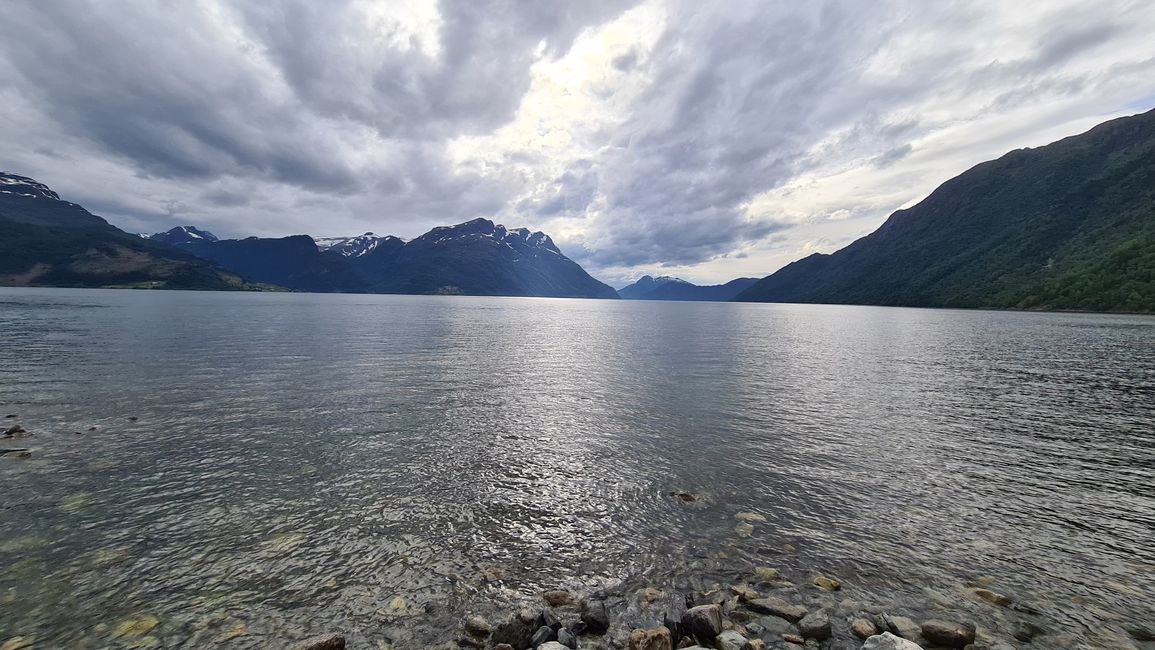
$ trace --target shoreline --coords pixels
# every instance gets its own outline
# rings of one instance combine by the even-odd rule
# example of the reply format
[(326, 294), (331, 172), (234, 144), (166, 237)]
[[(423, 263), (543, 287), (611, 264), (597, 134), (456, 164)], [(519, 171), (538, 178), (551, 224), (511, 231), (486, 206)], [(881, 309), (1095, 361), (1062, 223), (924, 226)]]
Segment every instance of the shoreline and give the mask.
[[(381, 650), (420, 648), (427, 650), (707, 650), (1018, 650), (1024, 648), (1090, 650), (1102, 648), (1145, 650), (1155, 647), (1155, 632), (1147, 621), (1122, 625), (1120, 630), (1103, 626), (1081, 640), (1029, 602), (998, 592), (993, 579), (980, 579), (960, 590), (958, 603), (933, 602), (934, 616), (921, 615), (893, 603), (867, 603), (847, 597), (839, 580), (822, 574), (787, 575), (774, 568), (762, 566), (736, 574), (737, 580), (726, 584), (717, 581), (699, 590), (687, 583), (675, 586), (634, 585), (591, 591), (556, 589), (542, 592), (537, 606), (523, 606), (492, 619), (474, 612), (463, 616), (460, 627), (432, 645), (418, 643), (412, 638), (377, 641)], [(338, 632), (295, 643), (292, 650), (338, 650), (359, 647)], [(974, 606), (985, 608), (1008, 624), (997, 629), (975, 622), (965, 609)]]

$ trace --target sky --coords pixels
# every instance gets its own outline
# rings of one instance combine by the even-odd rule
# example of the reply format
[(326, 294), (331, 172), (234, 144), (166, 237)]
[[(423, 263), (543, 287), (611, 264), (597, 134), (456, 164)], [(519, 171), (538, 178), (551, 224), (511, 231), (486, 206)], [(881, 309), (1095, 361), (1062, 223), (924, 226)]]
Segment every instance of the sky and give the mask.
[(5, 3), (0, 31), (0, 169), (33, 177), (127, 231), (154, 232), (190, 223), (225, 237), (381, 233), (413, 238), (431, 228), (479, 217), (548, 232), (566, 254), (599, 278), (618, 287), (645, 273), (675, 275), (704, 284), (763, 275), (814, 252), (831, 252), (878, 227), (892, 211), (915, 204), (943, 181), (1010, 150), (1049, 143), (1115, 117), (1155, 109), (1155, 14), (1147, 0), (808, 1), (414, 0), (16, 0)]

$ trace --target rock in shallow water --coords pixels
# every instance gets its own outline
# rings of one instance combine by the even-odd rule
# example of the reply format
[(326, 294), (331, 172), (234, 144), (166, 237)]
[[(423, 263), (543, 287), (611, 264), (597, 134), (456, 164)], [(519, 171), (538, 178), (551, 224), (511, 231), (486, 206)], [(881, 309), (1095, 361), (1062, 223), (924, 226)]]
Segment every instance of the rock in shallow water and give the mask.
[(543, 599), (552, 607), (560, 607), (573, 603), (573, 596), (568, 591), (560, 590), (550, 590), (552, 591), (547, 591), (542, 594)]
[(718, 650), (742, 650), (746, 647), (748, 640), (738, 632), (731, 630), (727, 630), (718, 635), (716, 640), (715, 645)]
[(841, 589), (841, 584), (838, 580), (824, 576), (817, 576), (812, 580), (812, 584), (822, 589), (829, 591), (837, 591)]
[(550, 641), (557, 641), (557, 632), (553, 628), (543, 625), (534, 632), (529, 642), (529, 648), (537, 647)]
[(604, 601), (591, 601), (586, 604), (581, 614), (581, 621), (585, 623), (591, 633), (600, 634), (608, 630), (610, 623), (608, 612)]
[(921, 646), (913, 642), (894, 635), (888, 632), (882, 634), (869, 637), (862, 646), (862, 650), (923, 650)]
[(491, 634), (492, 628), (488, 622), (481, 616), (471, 616), (466, 619), (464, 623), (464, 629), (471, 636), (483, 638)]
[(344, 636), (340, 634), (333, 634), (322, 636), (314, 637), (301, 642), (291, 647), (291, 650), (345, 650), (346, 646), (346, 641)]
[(879, 633), (874, 623), (867, 619), (863, 618), (856, 618), (851, 625), (851, 632), (857, 637), (864, 640)]
[(1012, 599), (1005, 595), (983, 588), (971, 589), (971, 593), (978, 598), (993, 604), (1004, 607), (1011, 605)]
[(722, 625), (721, 608), (717, 603), (690, 608), (683, 614), (681, 624), (683, 634), (694, 636), (702, 644), (711, 644), (715, 637), (722, 632)]
[(673, 650), (672, 638), (669, 630), (665, 627), (660, 627), (646, 630), (639, 629), (633, 630), (628, 637), (627, 646), (627, 650)]
[(921, 627), (922, 634), (925, 639), (933, 644), (956, 648), (963, 648), (975, 641), (975, 630), (974, 626), (938, 620), (930, 620), (923, 623)]
[(806, 608), (792, 604), (780, 598), (769, 597), (747, 601), (746, 606), (753, 611), (760, 613), (767, 614), (795, 622), (806, 616), (807, 612)]
[(830, 638), (832, 634), (832, 627), (830, 619), (824, 611), (817, 611), (804, 617), (799, 621), (798, 626), (802, 637), (815, 639), (819, 641), (823, 641)]

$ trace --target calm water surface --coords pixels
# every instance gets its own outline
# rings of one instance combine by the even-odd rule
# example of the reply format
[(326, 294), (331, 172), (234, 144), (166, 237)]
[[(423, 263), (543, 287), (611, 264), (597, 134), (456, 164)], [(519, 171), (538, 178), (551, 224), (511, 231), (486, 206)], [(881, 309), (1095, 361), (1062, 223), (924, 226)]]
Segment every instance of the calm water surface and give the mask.
[[(1155, 317), (944, 311), (860, 307), (436, 297), (0, 289), (0, 409), (37, 435), (0, 446), (32, 446), (33, 460), (0, 459), (0, 637), (35, 636), (44, 647), (117, 646), (108, 629), (131, 616), (157, 616), (152, 642), (161, 647), (209, 646), (243, 623), (247, 633), (225, 647), (274, 647), (311, 634), (344, 630), (357, 648), (392, 638), (400, 646), (451, 639), (462, 611), (492, 613), (534, 599), (541, 588), (604, 586), (626, 581), (672, 584), (687, 577), (724, 581), (759, 564), (800, 572), (815, 569), (843, 579), (847, 597), (934, 613), (934, 602), (951, 602), (951, 615), (997, 628), (1019, 614), (960, 598), (961, 585), (985, 576), (1090, 648), (1122, 644), (1128, 624), (1151, 623), (1155, 593)], [(757, 511), (769, 519), (745, 539), (734, 531), (738, 511)], [(671, 491), (697, 492), (703, 500), (688, 507), (669, 497)], [(387, 611), (400, 595), (410, 616)], [(483, 579), (496, 566), (505, 578)]]

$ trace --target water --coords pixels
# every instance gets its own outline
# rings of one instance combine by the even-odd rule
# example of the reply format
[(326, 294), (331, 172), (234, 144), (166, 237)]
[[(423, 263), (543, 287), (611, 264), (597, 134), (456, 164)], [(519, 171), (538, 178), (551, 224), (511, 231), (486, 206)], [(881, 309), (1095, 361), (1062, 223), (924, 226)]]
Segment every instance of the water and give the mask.
[[(1053, 632), (1072, 635), (1087, 647), (1126, 647), (1126, 627), (1151, 622), (1155, 599), (1155, 317), (977, 312), (858, 307), (391, 296), (0, 289), (0, 409), (38, 435), (0, 446), (32, 446), (32, 460), (0, 459), (0, 638), (34, 636), (46, 647), (141, 643), (111, 635), (126, 618), (156, 616), (152, 642), (162, 647), (203, 647), (245, 625), (230, 647), (280, 647), (289, 639), (342, 630), (358, 648), (391, 638), (401, 647), (452, 639), (462, 612), (497, 614), (554, 587), (593, 588), (625, 581), (669, 584), (686, 578), (726, 581), (758, 564), (804, 575), (813, 568), (842, 579), (847, 597), (935, 615), (934, 600), (949, 602), (947, 615), (997, 628), (1024, 616), (960, 597), (960, 585), (988, 575), (996, 588), (1036, 607)], [(734, 531), (738, 511), (757, 511), (769, 519), (745, 539)], [(675, 490), (697, 493), (702, 501), (686, 506), (668, 495)], [(407, 610), (389, 611), (399, 595)]]

